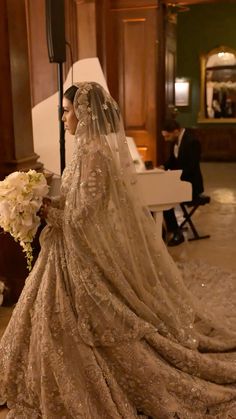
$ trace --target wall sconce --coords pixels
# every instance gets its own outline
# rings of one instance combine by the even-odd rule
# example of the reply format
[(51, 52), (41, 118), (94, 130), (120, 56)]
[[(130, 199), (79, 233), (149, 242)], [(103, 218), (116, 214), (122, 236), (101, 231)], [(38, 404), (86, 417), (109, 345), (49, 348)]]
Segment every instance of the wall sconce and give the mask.
[(176, 78), (175, 81), (175, 106), (180, 107), (188, 107), (190, 104), (190, 80), (186, 78)]

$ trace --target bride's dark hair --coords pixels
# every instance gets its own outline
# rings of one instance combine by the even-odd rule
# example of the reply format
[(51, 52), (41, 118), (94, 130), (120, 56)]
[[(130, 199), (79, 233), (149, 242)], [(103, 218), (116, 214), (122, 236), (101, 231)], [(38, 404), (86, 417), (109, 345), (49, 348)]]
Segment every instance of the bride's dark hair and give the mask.
[(70, 86), (64, 93), (64, 97), (69, 100), (73, 105), (74, 98), (76, 93), (78, 89), (78, 87), (74, 85)]
[[(114, 133), (118, 131), (119, 127), (120, 117), (120, 113), (119, 108), (115, 101), (111, 102), (112, 101), (106, 101), (106, 96), (105, 98), (104, 92), (106, 93), (102, 87), (99, 84), (91, 82), (93, 94), (92, 97), (89, 90), (87, 96), (89, 102), (91, 107), (92, 107), (91, 103), (93, 102), (94, 106), (95, 106), (98, 119), (98, 123), (101, 133), (106, 135), (112, 132)], [(67, 100), (68, 99), (73, 105), (74, 103), (75, 96), (79, 88), (80, 87), (76, 85), (72, 85), (65, 91), (64, 96)]]

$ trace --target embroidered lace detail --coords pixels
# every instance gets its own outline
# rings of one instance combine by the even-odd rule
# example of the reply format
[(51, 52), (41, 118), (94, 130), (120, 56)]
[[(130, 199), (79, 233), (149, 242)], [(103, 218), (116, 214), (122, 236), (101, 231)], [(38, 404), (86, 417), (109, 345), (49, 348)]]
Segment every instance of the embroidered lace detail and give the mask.
[(77, 128), (75, 150), (72, 160), (63, 173), (60, 198), (48, 213), (48, 225), (41, 234), (42, 249), (35, 265), (26, 281), (24, 289), (0, 344), (0, 400), (8, 403), (10, 410), (8, 418), (40, 419), (134, 419), (151, 417), (157, 419), (236, 419), (236, 275), (198, 263), (176, 266), (163, 243), (156, 238), (154, 221), (142, 204), (118, 109), (108, 94), (97, 83), (80, 83), (74, 106), (81, 123)]

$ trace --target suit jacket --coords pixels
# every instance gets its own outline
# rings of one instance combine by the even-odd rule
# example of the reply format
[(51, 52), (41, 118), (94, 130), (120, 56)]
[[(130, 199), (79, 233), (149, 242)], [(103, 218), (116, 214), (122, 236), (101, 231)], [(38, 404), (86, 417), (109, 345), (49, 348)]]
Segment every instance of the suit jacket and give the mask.
[(165, 170), (174, 170), (181, 169), (182, 171), (181, 180), (190, 182), (192, 184), (193, 198), (194, 198), (204, 191), (202, 174), (201, 173), (200, 167), (201, 147), (199, 141), (195, 137), (190, 129), (186, 129), (183, 136), (179, 149), (178, 158), (175, 157), (174, 152), (174, 143), (172, 147), (171, 153), (169, 158), (164, 165)]

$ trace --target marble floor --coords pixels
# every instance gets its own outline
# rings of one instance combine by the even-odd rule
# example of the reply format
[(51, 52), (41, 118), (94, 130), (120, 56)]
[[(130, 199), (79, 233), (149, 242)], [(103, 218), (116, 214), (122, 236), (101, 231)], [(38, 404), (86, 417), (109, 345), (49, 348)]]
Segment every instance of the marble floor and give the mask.
[[(193, 220), (200, 234), (210, 234), (210, 238), (198, 241), (189, 242), (187, 241), (180, 245), (169, 249), (174, 259), (188, 260), (201, 259), (210, 264), (216, 265), (236, 271), (235, 244), (236, 246), (236, 163), (202, 163), (202, 171), (204, 179), (205, 190), (205, 194), (210, 195), (211, 199), (210, 204), (200, 207), (194, 215)], [(187, 231), (186, 236), (189, 236)]]
[[(236, 234), (236, 163), (202, 163), (202, 170), (204, 178), (205, 188), (205, 194), (209, 194), (211, 198), (211, 204), (199, 208), (193, 219), (197, 228), (201, 234), (210, 234), (210, 238), (202, 240), (190, 242), (186, 241), (180, 245), (172, 248), (168, 248), (174, 259), (178, 261), (201, 259), (211, 264), (220, 266), (230, 270), (236, 271), (236, 258), (235, 254)], [(2, 334), (10, 318), (12, 310), (11, 308), (0, 307), (0, 335)], [(6, 418), (7, 410), (0, 408), (0, 419)], [(185, 231), (186, 239), (190, 233)]]

